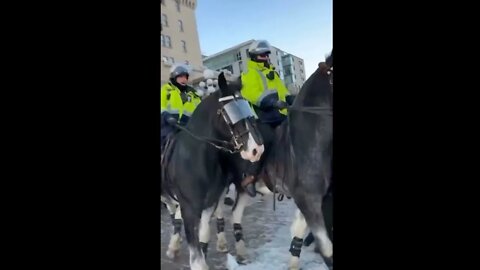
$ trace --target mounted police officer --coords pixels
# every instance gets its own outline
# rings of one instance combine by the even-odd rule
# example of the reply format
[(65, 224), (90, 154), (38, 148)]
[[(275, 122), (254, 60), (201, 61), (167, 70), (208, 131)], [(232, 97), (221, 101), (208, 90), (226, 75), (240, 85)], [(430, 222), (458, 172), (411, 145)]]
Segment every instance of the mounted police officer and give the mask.
[(185, 125), (196, 108), (201, 101), (201, 98), (196, 93), (195, 89), (187, 85), (189, 77), (189, 69), (184, 65), (176, 65), (171, 68), (169, 83), (164, 84), (160, 91), (161, 125), (161, 152), (163, 152), (167, 139), (176, 129), (175, 124)]
[[(247, 63), (247, 70), (241, 74), (242, 88), (241, 92), (242, 96), (252, 104), (259, 119), (259, 126), (264, 140), (265, 150), (267, 153), (274, 136), (274, 129), (286, 119), (287, 115), (287, 105), (292, 103), (294, 97), (290, 95), (288, 90), (271, 64), (269, 57), (271, 50), (270, 44), (265, 40), (253, 41), (248, 50), (250, 59)], [(267, 154), (264, 153), (261, 161), (251, 164), (247, 170), (245, 179), (242, 181), (242, 185), (250, 196), (254, 197), (256, 193), (254, 182), (256, 177), (260, 171), (262, 162)]]

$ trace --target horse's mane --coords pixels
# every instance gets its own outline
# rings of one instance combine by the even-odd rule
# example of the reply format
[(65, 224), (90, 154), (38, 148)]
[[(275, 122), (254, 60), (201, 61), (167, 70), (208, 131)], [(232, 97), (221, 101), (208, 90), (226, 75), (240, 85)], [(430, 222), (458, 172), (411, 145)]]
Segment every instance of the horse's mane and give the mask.
[(328, 69), (324, 69), (320, 65), (316, 70), (305, 82), (302, 86), (292, 106), (294, 107), (303, 106), (321, 106), (321, 104), (332, 104), (333, 100), (333, 96), (329, 79)]

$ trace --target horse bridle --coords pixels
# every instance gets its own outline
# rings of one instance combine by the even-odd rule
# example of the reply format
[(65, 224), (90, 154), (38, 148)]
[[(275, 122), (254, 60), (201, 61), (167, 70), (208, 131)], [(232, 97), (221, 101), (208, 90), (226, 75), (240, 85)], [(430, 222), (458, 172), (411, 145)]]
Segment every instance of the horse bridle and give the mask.
[[(255, 117), (252, 112), (247, 101), (237, 94), (220, 98), (217, 100), (224, 105), (217, 111), (217, 114), (222, 116), (227, 125), (228, 130), (232, 137), (231, 141), (229, 142), (237, 152), (243, 147), (243, 143), (239, 139), (250, 131), (247, 124), (247, 129), (243, 132), (237, 135), (236, 136), (233, 130), (233, 125), (242, 120)], [(223, 103), (229, 101), (224, 104)]]

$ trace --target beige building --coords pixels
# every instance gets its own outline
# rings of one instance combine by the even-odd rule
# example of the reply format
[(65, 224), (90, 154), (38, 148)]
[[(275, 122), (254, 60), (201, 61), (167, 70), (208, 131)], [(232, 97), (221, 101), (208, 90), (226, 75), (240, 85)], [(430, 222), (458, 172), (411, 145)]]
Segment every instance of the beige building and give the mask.
[(161, 0), (161, 7), (160, 11), (161, 15), (161, 60), (161, 85), (168, 81), (171, 68), (173, 64), (180, 63), (184, 63), (189, 65), (192, 71), (190, 75), (190, 80), (194, 80), (202, 75), (203, 70), (202, 63), (202, 57), (200, 47), (196, 21), (195, 11), (197, 4), (197, 0)]
[[(271, 46), (270, 62), (274, 65), (285, 85), (292, 94), (297, 94), (306, 79), (304, 64), (302, 59), (296, 56), (286, 52), (274, 46)], [(212, 55), (203, 58), (203, 65), (210, 69), (219, 71), (222, 70), (229, 70), (233, 75), (238, 76), (246, 69), (246, 64), (249, 59), (248, 54), (248, 47), (255, 41), (252, 39)]]

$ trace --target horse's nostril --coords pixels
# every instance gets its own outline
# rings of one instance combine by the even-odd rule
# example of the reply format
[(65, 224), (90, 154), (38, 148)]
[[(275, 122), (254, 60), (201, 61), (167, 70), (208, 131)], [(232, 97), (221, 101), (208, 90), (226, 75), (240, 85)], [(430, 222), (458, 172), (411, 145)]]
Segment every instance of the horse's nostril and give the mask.
[(255, 149), (252, 151), (254, 156), (257, 154), (257, 150)]

